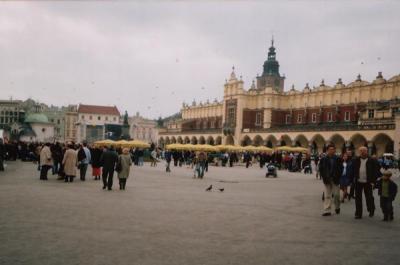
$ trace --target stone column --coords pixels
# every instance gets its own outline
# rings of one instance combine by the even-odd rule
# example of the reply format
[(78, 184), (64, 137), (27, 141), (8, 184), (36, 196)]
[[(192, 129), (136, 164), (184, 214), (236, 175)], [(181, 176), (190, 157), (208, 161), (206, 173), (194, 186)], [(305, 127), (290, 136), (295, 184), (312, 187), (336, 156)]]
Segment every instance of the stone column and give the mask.
[(373, 142), (372, 141), (368, 141), (367, 146), (368, 144), (368, 155), (371, 156), (373, 151)]
[(272, 110), (270, 109), (265, 109), (263, 115), (263, 128), (269, 128), (271, 127), (272, 119)]
[(395, 115), (395, 127), (394, 140), (393, 138), (394, 144), (394, 156), (397, 160), (398, 159), (400, 158), (400, 114), (398, 111)]

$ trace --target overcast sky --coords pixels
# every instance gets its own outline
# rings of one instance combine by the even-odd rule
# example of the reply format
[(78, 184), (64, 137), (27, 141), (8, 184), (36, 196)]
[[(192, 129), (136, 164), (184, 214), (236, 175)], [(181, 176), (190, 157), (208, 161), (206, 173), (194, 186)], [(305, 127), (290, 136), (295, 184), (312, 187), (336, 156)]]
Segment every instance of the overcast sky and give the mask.
[(380, 70), (386, 79), (400, 73), (400, 1), (237, 1), (175, 2), (171, 1), (140, 3), (122, 1), (118, 2), (99, 1), (79, 2), (17, 2), (0, 2), (0, 98), (33, 99), (49, 104), (61, 105), (82, 103), (104, 105), (116, 105), (122, 113), (127, 110), (131, 116), (137, 111), (148, 118), (164, 117), (179, 111), (183, 102), (201, 101), (222, 99), (224, 82), (235, 65), (237, 76), (242, 75), (246, 88), (250, 88), (251, 82), (262, 69), (273, 33), (281, 73), (286, 75), (285, 87), (287, 91), (293, 83), (297, 89), (302, 89), (307, 82), (317, 87), (323, 77), (327, 85), (334, 85), (340, 76), (346, 84), (354, 80), (359, 72), (366, 81), (372, 81)]

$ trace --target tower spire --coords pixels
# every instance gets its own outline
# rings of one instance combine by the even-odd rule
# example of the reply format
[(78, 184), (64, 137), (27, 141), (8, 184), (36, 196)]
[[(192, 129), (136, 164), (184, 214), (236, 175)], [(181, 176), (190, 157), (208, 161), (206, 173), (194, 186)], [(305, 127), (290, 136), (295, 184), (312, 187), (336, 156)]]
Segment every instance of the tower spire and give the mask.
[(274, 36), (272, 33), (271, 43), (271, 47), (274, 47)]

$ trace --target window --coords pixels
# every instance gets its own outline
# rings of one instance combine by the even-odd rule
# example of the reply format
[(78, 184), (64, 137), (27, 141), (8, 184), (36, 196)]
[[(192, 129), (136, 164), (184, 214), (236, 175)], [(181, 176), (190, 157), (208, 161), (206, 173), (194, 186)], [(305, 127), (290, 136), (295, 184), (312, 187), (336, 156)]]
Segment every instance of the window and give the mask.
[(391, 113), (393, 119), (398, 111), (399, 113), (399, 108), (395, 108), (397, 107), (393, 108), (392, 107), (392, 112)]
[(348, 111), (345, 112), (344, 120), (346, 121), (350, 121), (350, 112)]
[(60, 119), (58, 119), (57, 122), (57, 124), (60, 124)]
[(327, 115), (327, 120), (328, 122), (332, 122), (333, 120), (332, 112), (328, 112)]
[(286, 114), (285, 118), (285, 122), (286, 124), (290, 124), (290, 120), (291, 116), (290, 114)]
[(82, 114), (81, 119), (85, 119), (85, 116), (83, 115)]
[(89, 120), (92, 120), (92, 116), (89, 116)]
[(215, 128), (215, 122), (213, 119), (210, 123), (210, 127), (213, 128)]
[(101, 119), (101, 117), (99, 115), (98, 118), (99, 122)]
[(105, 120), (108, 121), (108, 116), (107, 117), (106, 115)]
[(375, 110), (372, 109), (368, 110), (368, 118), (372, 119), (373, 117), (374, 119), (374, 111)]
[(255, 124), (257, 125), (261, 125), (261, 113), (256, 113), (256, 120)]
[(235, 122), (235, 108), (233, 107), (229, 107), (228, 112), (228, 122), (232, 124), (236, 123)]
[(316, 123), (317, 121), (317, 113), (312, 113), (312, 123)]
[(116, 117), (115, 118), (114, 116), (113, 121), (116, 121)]
[(302, 123), (303, 119), (303, 115), (302, 114), (298, 114), (297, 124), (298, 123)]
[(4, 123), (4, 117), (1, 117), (0, 119), (0, 123)]

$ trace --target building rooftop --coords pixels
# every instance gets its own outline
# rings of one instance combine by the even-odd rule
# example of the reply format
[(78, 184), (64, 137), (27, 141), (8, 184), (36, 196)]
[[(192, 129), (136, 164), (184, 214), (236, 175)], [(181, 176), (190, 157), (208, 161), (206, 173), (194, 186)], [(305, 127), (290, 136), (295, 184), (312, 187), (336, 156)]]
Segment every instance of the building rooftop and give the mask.
[(113, 115), (120, 116), (120, 113), (116, 106), (106, 106), (90, 105), (86, 105), (80, 104), (78, 108), (78, 112), (81, 113), (94, 114), (109, 115)]

